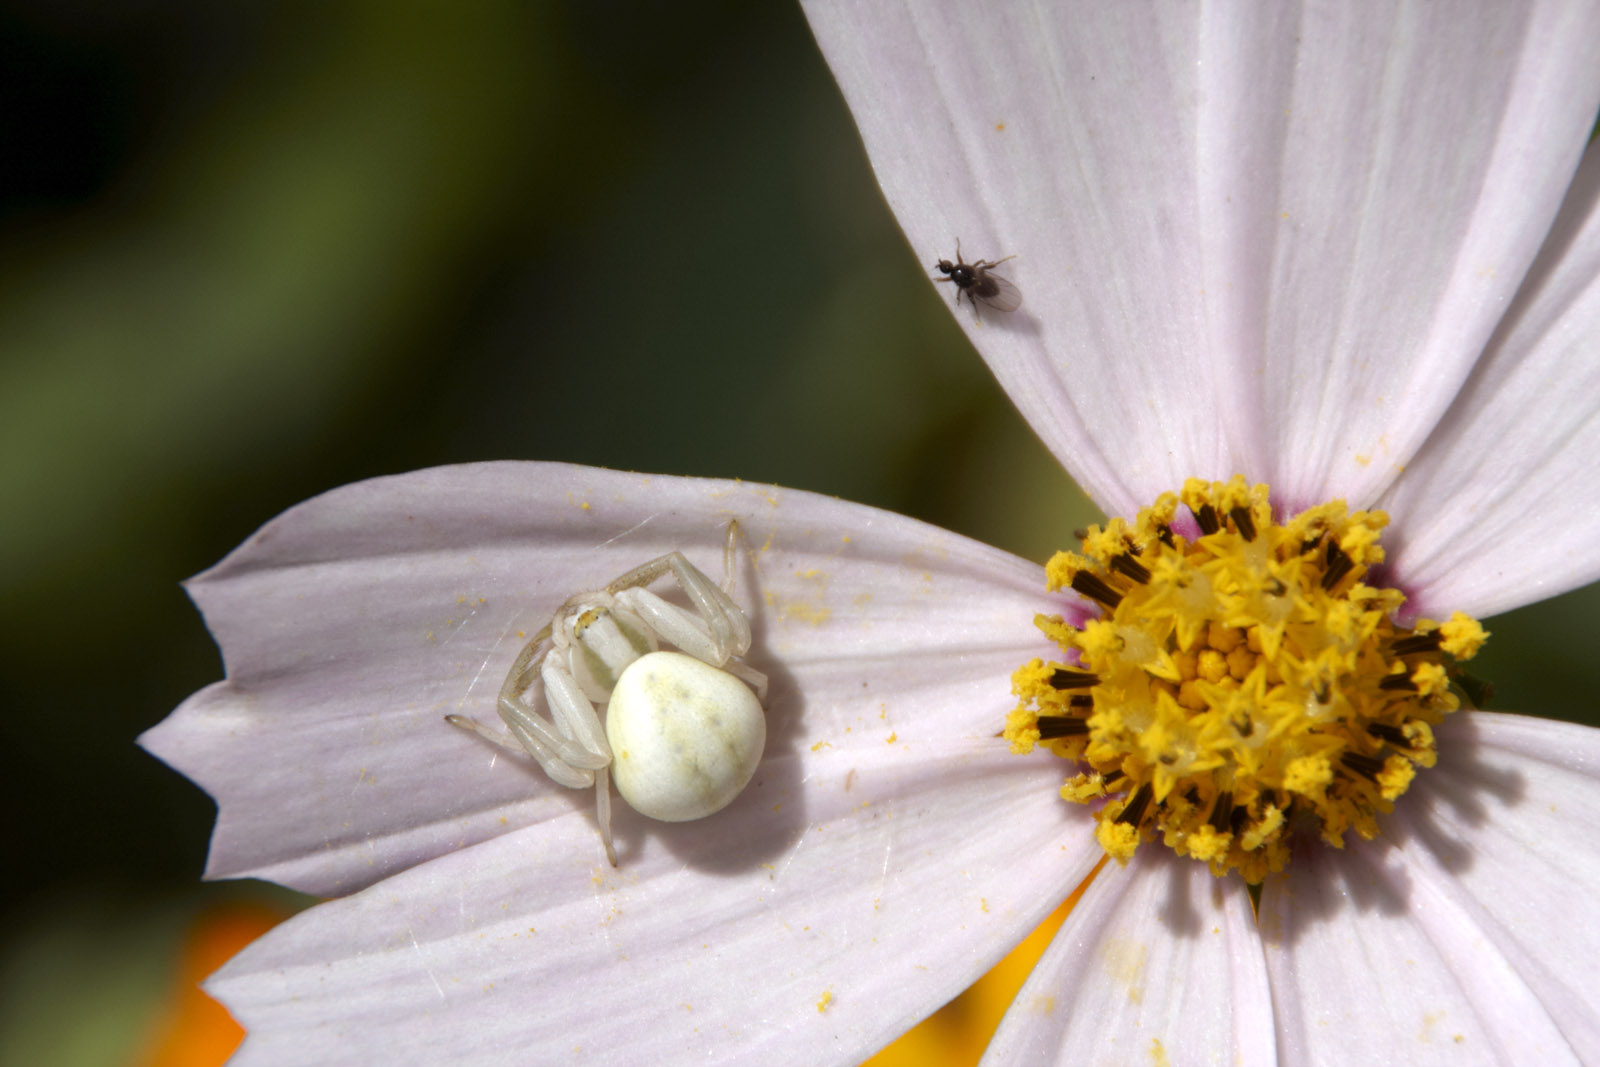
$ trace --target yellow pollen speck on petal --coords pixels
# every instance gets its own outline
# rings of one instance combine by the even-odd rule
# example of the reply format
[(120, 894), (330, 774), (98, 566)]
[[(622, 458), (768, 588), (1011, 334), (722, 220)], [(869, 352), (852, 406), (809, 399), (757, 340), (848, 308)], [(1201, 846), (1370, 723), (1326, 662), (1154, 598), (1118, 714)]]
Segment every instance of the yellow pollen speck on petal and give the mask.
[(1436, 762), (1433, 728), (1475, 683), (1456, 666), (1479, 650), (1487, 636), (1477, 621), (1459, 613), (1441, 625), (1424, 619), (1408, 629), (1395, 621), (1405, 597), (1398, 590), (1367, 584), (1371, 569), (1386, 559), (1380, 540), (1388, 516), (1331, 502), (1279, 521), (1266, 487), (1237, 476), (1226, 483), (1192, 479), (1129, 521), (1116, 517), (1082, 535), (1082, 553), (1058, 552), (1045, 569), (1050, 591), (1072, 591), (1099, 612), (1076, 626), (1060, 615), (1037, 615), (1036, 627), (1063, 651), (1059, 662), (1032, 660), (1011, 678), (1018, 701), (1002, 733), (1017, 754), (1044, 748), (1076, 765), (1059, 792), (1064, 800), (1096, 805), (1097, 839), (1108, 854), (1125, 863), (1140, 845), (1155, 842), (1253, 882), (1285, 866), (1292, 836), (1308, 832), (1339, 848), (1350, 831), (1369, 839), (1418, 771)]
[(831, 990), (826, 990), (818, 1001), (816, 1007), (819, 1013), (825, 1012), (831, 1004), (834, 998)]

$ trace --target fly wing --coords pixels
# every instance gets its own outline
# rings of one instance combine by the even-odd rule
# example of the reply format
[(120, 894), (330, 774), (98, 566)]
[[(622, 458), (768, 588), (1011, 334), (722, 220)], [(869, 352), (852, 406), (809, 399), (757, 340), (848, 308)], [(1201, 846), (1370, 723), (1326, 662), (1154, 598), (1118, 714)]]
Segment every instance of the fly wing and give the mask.
[(991, 271), (985, 271), (981, 279), (972, 289), (973, 296), (986, 307), (1003, 312), (1012, 312), (1021, 305), (1022, 297), (1017, 287), (1004, 277)]

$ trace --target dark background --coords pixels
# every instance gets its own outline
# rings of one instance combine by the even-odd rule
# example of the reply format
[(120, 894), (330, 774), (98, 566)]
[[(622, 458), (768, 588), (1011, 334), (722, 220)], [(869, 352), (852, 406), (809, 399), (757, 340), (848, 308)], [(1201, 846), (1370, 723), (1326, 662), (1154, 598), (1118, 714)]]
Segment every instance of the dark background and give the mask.
[[(366, 477), (450, 462), (521, 457), (777, 482), (897, 509), (1041, 560), (1092, 514), (989, 378), (927, 277), (940, 249), (909, 249), (878, 195), (851, 123), (798, 11), (787, 5), (728, 2), (412, 5), (379, 0), (330, 4), (40, 0), (0, 5), (0, 719), (6, 867), (0, 909), (0, 1062), (113, 1063), (135, 1045), (173, 969), (179, 935), (202, 909), (233, 896), (288, 900), (257, 884), (199, 885), (213, 805), (204, 794), (134, 746), (132, 738), (221, 672), (217, 651), (176, 583), (211, 564), (277, 512), (320, 491)], [(1499, 685), (1498, 706), (1566, 717), (1591, 715), (1600, 669), (1582, 636), (1599, 603), (1589, 590), (1497, 619), (1479, 670)]]

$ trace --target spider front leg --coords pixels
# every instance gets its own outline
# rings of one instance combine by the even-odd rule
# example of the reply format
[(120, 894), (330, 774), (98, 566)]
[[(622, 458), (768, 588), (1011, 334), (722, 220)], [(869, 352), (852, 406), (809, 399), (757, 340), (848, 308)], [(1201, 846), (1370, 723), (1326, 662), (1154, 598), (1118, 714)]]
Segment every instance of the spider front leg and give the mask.
[[(553, 624), (540, 631), (520, 653), (500, 690), (497, 709), (513, 736), (555, 781), (570, 788), (587, 787), (592, 781), (591, 771), (607, 766), (611, 757), (595, 709), (566, 668), (571, 656), (564, 635), (553, 633)], [(540, 715), (520, 695), (537, 680), (542, 683), (551, 718)]]
[[(474, 733), (510, 753), (532, 755), (546, 774), (559, 784), (569, 788), (588, 788), (594, 781), (594, 771), (605, 768), (612, 758), (595, 710), (569, 675), (555, 669), (551, 654), (565, 660), (568, 651), (559, 644), (541, 648), (552, 638), (552, 626), (546, 626), (523, 648), (501, 688), (496, 708), (511, 735), (500, 734), (462, 715), (446, 715), (447, 723)], [(539, 714), (520, 695), (537, 680), (541, 682), (555, 722)]]
[(751, 635), (747, 619), (727, 594), (679, 554), (674, 553), (655, 562), (670, 571), (700, 609), (700, 614), (687, 611), (642, 588), (627, 588), (616, 594), (616, 602), (638, 615), (656, 636), (676, 646), (688, 655), (735, 676), (753, 687), (762, 702), (766, 699), (767, 677), (736, 658), (748, 651)]
[[(692, 655), (720, 668), (731, 656), (741, 656), (750, 649), (751, 635), (748, 620), (730, 596), (734, 581), (738, 522), (729, 521), (724, 546), (724, 577), (720, 587), (676, 550), (631, 570), (606, 587), (622, 603), (640, 615), (658, 635)], [(697, 610), (698, 616), (672, 605), (641, 587), (648, 584), (669, 572)]]
[[(578, 781), (580, 786), (592, 781), (595, 791), (597, 827), (609, 862), (613, 866), (618, 865), (611, 830), (610, 768), (613, 762), (613, 752), (597, 710), (571, 672), (572, 650), (558, 642), (539, 668), (547, 704), (557, 727), (580, 751), (563, 757), (566, 768), (587, 779)], [(530, 717), (538, 719), (537, 715), (519, 701), (501, 699), (501, 714), (509, 723), (525, 709)], [(551, 767), (545, 766), (546, 773), (551, 773)]]
[[(549, 635), (548, 627), (523, 650), (502, 688), (498, 706), (501, 717), (526, 753), (533, 755), (549, 778), (568, 788), (595, 788), (596, 823), (610, 865), (618, 865), (611, 829), (610, 767), (613, 757), (598, 712), (568, 668), (573, 648), (558, 638), (546, 649), (537, 649)], [(542, 685), (553, 722), (545, 719), (520, 697), (536, 677)], [(502, 747), (520, 751), (487, 730), (458, 716), (447, 717), (456, 725), (471, 729)]]

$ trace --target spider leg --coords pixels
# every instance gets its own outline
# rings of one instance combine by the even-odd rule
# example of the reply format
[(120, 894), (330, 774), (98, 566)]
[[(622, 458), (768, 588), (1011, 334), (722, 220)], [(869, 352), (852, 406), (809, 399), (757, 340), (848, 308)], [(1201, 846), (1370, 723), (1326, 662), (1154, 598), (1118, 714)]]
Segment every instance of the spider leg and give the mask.
[(613, 867), (618, 866), (617, 856), (614, 848), (611, 827), (611, 803), (608, 772), (603, 768), (595, 772), (596, 806), (596, 815), (599, 831), (608, 860)]
[(451, 725), (473, 733), (506, 751), (521, 756), (532, 755), (546, 774), (559, 784), (568, 788), (585, 788), (593, 783), (594, 771), (572, 765), (553, 749), (514, 722), (506, 721), (511, 731), (510, 735), (501, 734), (467, 717), (453, 714), (445, 716), (445, 721)]
[[(592, 707), (567, 672), (558, 670), (548, 654), (557, 648), (548, 624), (522, 649), (501, 689), (496, 708), (512, 735), (552, 778), (569, 787), (589, 786), (592, 779), (591, 771), (608, 763), (611, 755)], [(542, 680), (553, 720), (544, 718), (521, 695), (537, 678)], [(505, 747), (505, 743), (475, 724), (469, 727), (452, 719), (452, 724), (471, 729)], [(551, 676), (559, 676), (553, 687)]]
[(568, 760), (578, 766), (588, 768), (604, 767), (610, 763), (612, 754), (603, 726), (593, 705), (568, 669), (547, 659), (542, 668), (541, 673), (551, 717), (561, 730), (587, 755), (588, 759)]
[[(720, 652), (726, 655), (742, 655), (749, 649), (751, 637), (748, 621), (741, 610), (728, 594), (679, 554), (675, 553), (669, 563), (680, 585), (704, 617)], [(725, 561), (729, 558), (725, 551)]]
[[(685, 558), (681, 552), (674, 551), (633, 569), (610, 584), (605, 591), (618, 595), (634, 590), (670, 572), (698, 611), (708, 628), (718, 652), (717, 656), (706, 661), (719, 664), (730, 655), (741, 655), (748, 650), (750, 642), (748, 620), (728, 594)], [(648, 613), (651, 609), (641, 606), (642, 597), (621, 597), (630, 609)], [(732, 534), (724, 549), (725, 567), (731, 557)], [(649, 594), (647, 599), (656, 605), (667, 606), (659, 597)], [(668, 631), (660, 631), (670, 642), (679, 643)]]
[(681, 553), (675, 551), (649, 561), (634, 568), (613, 581), (606, 586), (605, 592), (615, 594), (628, 589), (646, 585), (672, 570), (672, 556), (681, 557)]
[(514, 696), (524, 691), (539, 672), (544, 658), (552, 649), (539, 649), (545, 641), (553, 641), (553, 624), (547, 624), (522, 649), (509, 672), (501, 690), (501, 699), (509, 695)]
[(529, 755), (527, 750), (508, 735), (501, 734), (465, 716), (457, 714), (444, 715), (445, 721), (451, 725), (475, 734), (506, 751), (521, 756)]
[(649, 590), (634, 589), (618, 594), (617, 603), (635, 615), (654, 638), (663, 639), (689, 655), (715, 666), (721, 666), (729, 654), (727, 647), (710, 629), (706, 620), (700, 615), (664, 600)]
[[(575, 772), (585, 772), (607, 765), (609, 754), (595, 751), (570, 735), (570, 728), (566, 733), (519, 698), (507, 696), (500, 700), (498, 710), (503, 721), (523, 747), (553, 776), (552, 765), (559, 764)], [(590, 783), (586, 780), (580, 783), (585, 786)]]
[(731, 597), (736, 575), (736, 551), (737, 541), (743, 531), (736, 520), (729, 520), (724, 547), (724, 577), (720, 588)]
[(722, 669), (751, 685), (755, 691), (758, 701), (764, 705), (767, 698), (768, 680), (765, 674), (737, 660), (730, 660), (722, 664)]

